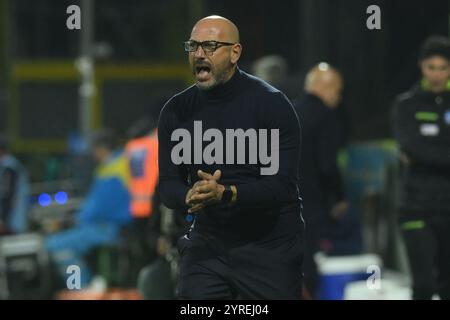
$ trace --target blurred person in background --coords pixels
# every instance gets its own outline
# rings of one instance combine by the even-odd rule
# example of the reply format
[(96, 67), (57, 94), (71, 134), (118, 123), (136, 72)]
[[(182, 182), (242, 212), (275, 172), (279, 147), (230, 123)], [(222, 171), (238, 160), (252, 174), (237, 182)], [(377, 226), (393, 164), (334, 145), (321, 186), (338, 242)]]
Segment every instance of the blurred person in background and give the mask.
[(125, 146), (125, 155), (130, 173), (130, 179), (129, 188), (131, 200), (130, 201), (130, 212), (132, 216), (132, 220), (127, 237), (130, 241), (134, 243), (134, 250), (140, 252), (138, 259), (141, 260), (141, 264), (147, 264), (156, 257), (157, 239), (159, 235), (159, 231), (155, 221), (158, 217), (159, 203), (157, 194), (158, 174), (158, 158), (157, 121), (150, 117), (143, 117), (133, 124), (128, 131), (128, 135), (129, 139)]
[(149, 111), (150, 115), (142, 117), (132, 125), (128, 131), (129, 140), (124, 148), (131, 174), (130, 189), (131, 200), (130, 211), (133, 217), (133, 222), (124, 234), (132, 253), (131, 262), (134, 275), (140, 275), (136, 278), (137, 286), (144, 295), (145, 299), (173, 299), (175, 292), (172, 273), (177, 256), (173, 254), (176, 250), (174, 245), (180, 236), (187, 230), (184, 212), (170, 210), (161, 204), (158, 189), (158, 162), (157, 117), (156, 111), (160, 111), (161, 104), (158, 104), (159, 108), (155, 106)]
[(282, 89), (287, 79), (287, 64), (286, 60), (282, 57), (277, 55), (270, 55), (259, 58), (252, 65), (252, 70), (253, 74), (277, 88)]
[(292, 101), (298, 97), (300, 79), (302, 78), (300, 74), (289, 74), (290, 69), (286, 59), (279, 55), (268, 55), (260, 58), (253, 62), (251, 66), (251, 70), (254, 75), (260, 78), (281, 91)]
[(10, 153), (8, 145), (8, 138), (4, 135), (0, 134), (0, 235), (23, 233), (27, 231), (27, 219), (30, 200), (30, 188), (27, 171), (17, 159)]
[(128, 160), (131, 175), (130, 186), (131, 199), (130, 208), (131, 213), (134, 218), (147, 218), (151, 216), (153, 208), (152, 202), (158, 180), (158, 167), (157, 163), (158, 155), (158, 144), (156, 127), (157, 123), (147, 118), (143, 118), (134, 125), (130, 130), (129, 134), (130, 138), (125, 147), (125, 154)]
[(66, 276), (66, 268), (70, 265), (76, 265), (80, 267), (81, 273), (81, 287), (85, 288), (90, 281), (92, 276), (85, 259), (90, 250), (101, 245), (115, 245), (119, 237), (119, 232), (122, 226), (126, 225), (131, 221), (130, 206), (130, 195), (128, 189), (130, 177), (128, 164), (122, 150), (118, 145), (116, 137), (110, 129), (104, 129), (95, 133), (92, 138), (91, 145), (93, 156), (98, 164), (93, 182), (81, 210), (77, 213), (76, 224), (71, 229), (49, 236), (46, 242), (46, 246), (49, 251), (61, 277)]
[(319, 250), (319, 243), (322, 231), (330, 213), (332, 218), (339, 219), (346, 213), (348, 206), (344, 193), (341, 175), (337, 163), (337, 156), (341, 143), (338, 119), (335, 110), (340, 104), (343, 79), (338, 71), (326, 63), (320, 63), (312, 68), (308, 73), (305, 80), (305, 96), (294, 105), (302, 125), (302, 140), (300, 166), (300, 189), (302, 193), (304, 218), (306, 226), (305, 237), (305, 250), (304, 273), (306, 287), (313, 298), (315, 297), (319, 282), (319, 278), (314, 256)]
[(400, 224), (408, 255), (412, 276), (413, 299), (431, 299), (434, 293), (439, 293), (441, 299), (450, 299), (450, 90), (450, 42), (446, 37), (432, 36), (426, 40), (419, 53), (419, 65), (422, 75), (421, 81), (410, 90), (396, 98), (393, 108), (393, 131), (399, 147), (401, 168), (401, 184), (399, 204)]

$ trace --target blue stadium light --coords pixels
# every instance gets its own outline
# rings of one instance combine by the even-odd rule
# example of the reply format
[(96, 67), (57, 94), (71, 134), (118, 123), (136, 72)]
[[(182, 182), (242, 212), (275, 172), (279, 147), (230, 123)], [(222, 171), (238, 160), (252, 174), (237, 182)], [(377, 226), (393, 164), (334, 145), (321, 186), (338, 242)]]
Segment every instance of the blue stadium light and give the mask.
[(62, 205), (66, 203), (68, 199), (68, 196), (66, 192), (62, 191), (58, 192), (57, 192), (54, 197), (55, 200), (58, 204)]
[(46, 193), (43, 193), (39, 195), (38, 201), (40, 206), (44, 207), (50, 205), (52, 201), (50, 195)]

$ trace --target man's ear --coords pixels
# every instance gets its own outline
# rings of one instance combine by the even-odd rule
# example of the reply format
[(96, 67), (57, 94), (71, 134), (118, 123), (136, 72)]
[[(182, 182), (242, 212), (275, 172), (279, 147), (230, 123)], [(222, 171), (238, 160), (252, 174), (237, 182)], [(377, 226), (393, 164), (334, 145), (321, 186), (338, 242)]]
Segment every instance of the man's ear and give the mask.
[(236, 64), (240, 57), (242, 51), (242, 47), (240, 43), (233, 45), (231, 52), (231, 62), (232, 64)]

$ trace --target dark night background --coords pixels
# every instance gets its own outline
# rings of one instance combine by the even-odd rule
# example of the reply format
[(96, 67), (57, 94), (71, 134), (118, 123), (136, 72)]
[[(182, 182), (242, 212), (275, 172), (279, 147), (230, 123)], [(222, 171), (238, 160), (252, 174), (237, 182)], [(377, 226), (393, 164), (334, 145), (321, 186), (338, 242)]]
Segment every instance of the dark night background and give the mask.
[[(429, 34), (448, 34), (449, 2), (443, 0), (427, 1), (423, 0), (413, 1), (319, 0), (250, 1), (220, 0), (213, 1), (201, 0), (183, 1), (179, 0), (161, 1), (135, 0), (99, 0), (94, 2), (95, 41), (109, 47), (109, 52), (100, 62), (142, 61), (154, 63), (185, 63), (185, 56), (180, 43), (188, 38), (193, 22), (200, 17), (212, 14), (219, 14), (228, 17), (239, 26), (244, 50), (240, 66), (247, 71), (255, 59), (268, 54), (279, 54), (287, 59), (293, 87), (301, 89), (301, 80), (306, 70), (319, 61), (327, 61), (339, 68), (345, 77), (345, 107), (351, 126), (351, 140), (355, 141), (390, 137), (389, 120), (390, 103), (395, 95), (407, 89), (418, 80), (419, 74), (416, 64), (418, 47)], [(79, 54), (79, 32), (69, 31), (64, 27), (67, 16), (65, 12), (67, 5), (80, 3), (76, 1), (41, 0), (37, 1), (19, 0), (11, 1), (1, 0), (2, 34), (1, 39), (2, 53), (2, 92), (0, 110), (0, 130), (14, 130), (7, 123), (9, 118), (7, 105), (12, 102), (12, 94), (9, 90), (9, 71), (14, 63), (29, 61), (73, 59)], [(366, 7), (375, 3), (381, 7), (382, 30), (368, 30), (366, 26)], [(33, 135), (33, 121), (27, 121), (28, 114), (21, 114), (21, 119), (30, 125), (28, 132)]]

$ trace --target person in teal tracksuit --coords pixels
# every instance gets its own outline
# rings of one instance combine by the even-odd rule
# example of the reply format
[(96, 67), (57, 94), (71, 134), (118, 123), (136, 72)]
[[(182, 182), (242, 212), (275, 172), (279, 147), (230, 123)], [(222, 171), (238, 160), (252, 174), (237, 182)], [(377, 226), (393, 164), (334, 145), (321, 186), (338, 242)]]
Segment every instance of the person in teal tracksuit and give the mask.
[(76, 217), (76, 225), (71, 229), (49, 236), (46, 242), (46, 246), (61, 276), (67, 277), (66, 270), (71, 264), (80, 267), (81, 275), (81, 289), (89, 284), (92, 275), (84, 259), (86, 254), (95, 247), (107, 244), (113, 244), (118, 240), (120, 228), (131, 222), (132, 217), (129, 211), (130, 197), (128, 189), (129, 177), (129, 171), (127, 163), (122, 151), (117, 145), (114, 136), (111, 131), (105, 129), (95, 134), (92, 140), (92, 149), (94, 157), (99, 164), (96, 170), (95, 177), (84, 204)]

